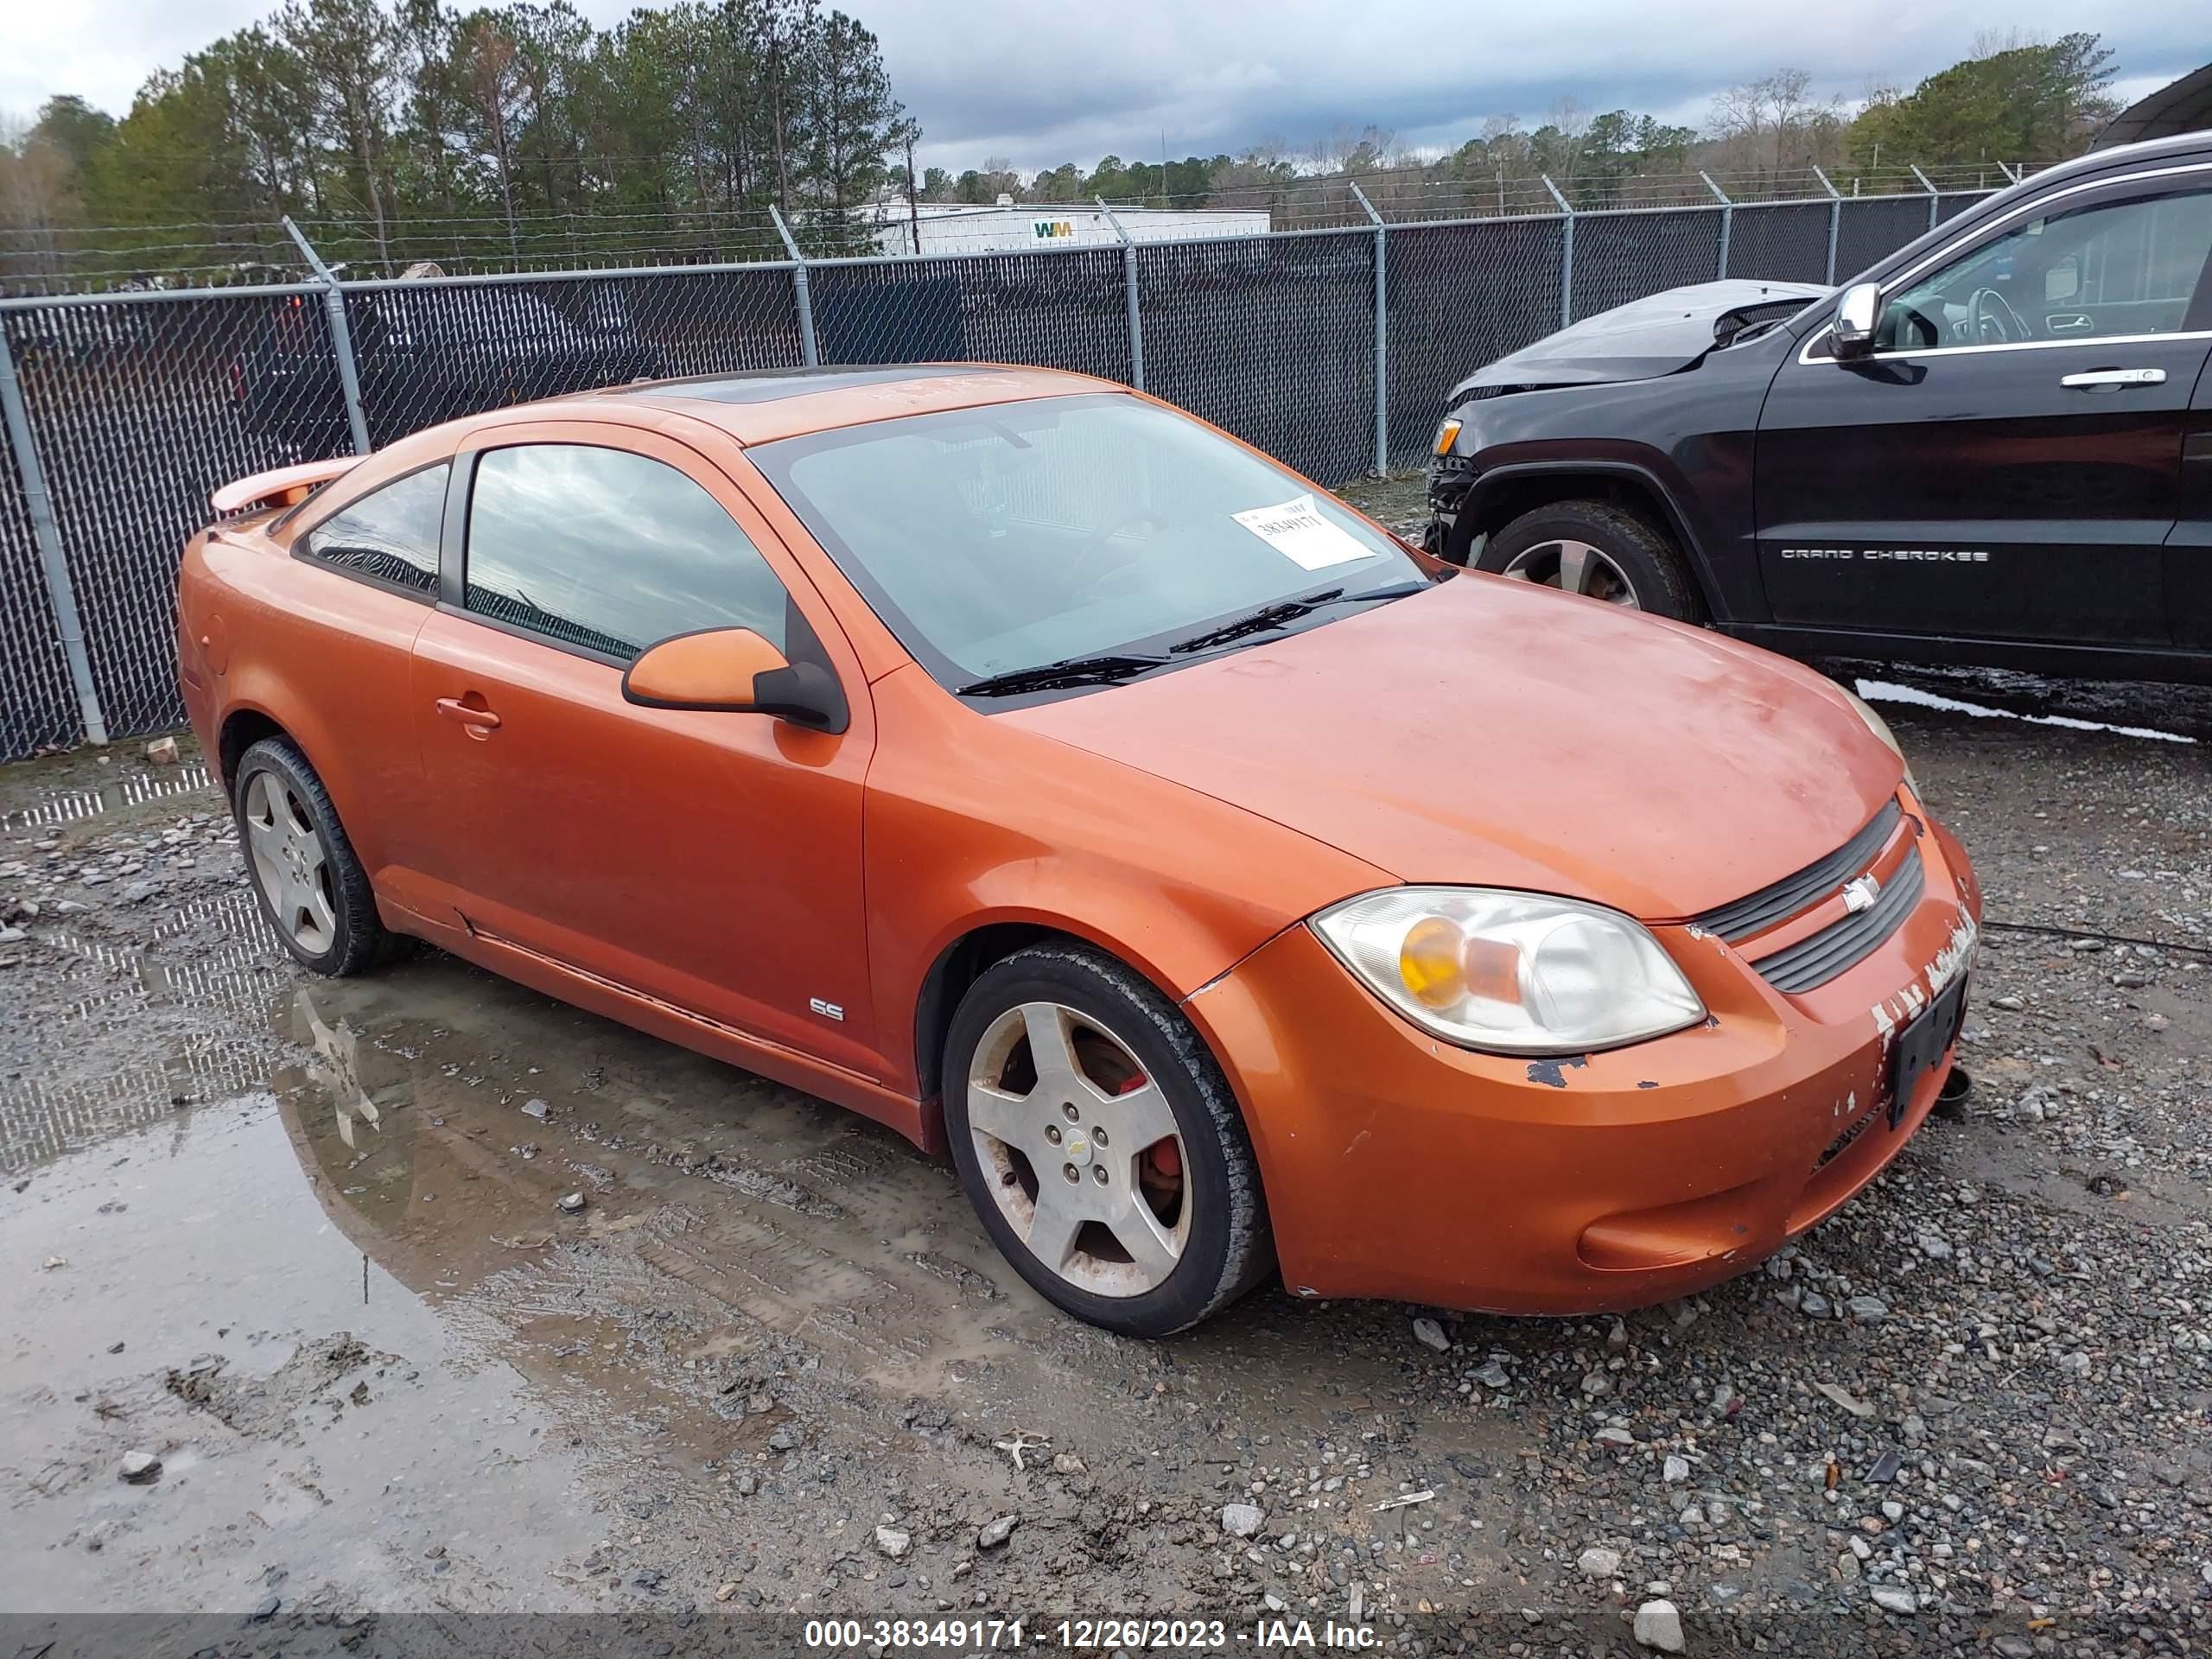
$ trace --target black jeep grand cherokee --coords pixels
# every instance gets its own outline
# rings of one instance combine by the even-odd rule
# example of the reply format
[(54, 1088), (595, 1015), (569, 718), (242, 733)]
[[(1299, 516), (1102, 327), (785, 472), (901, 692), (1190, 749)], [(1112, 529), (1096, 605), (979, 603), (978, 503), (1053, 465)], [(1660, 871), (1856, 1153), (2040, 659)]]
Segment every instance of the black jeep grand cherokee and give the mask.
[(1732, 281), (1674, 290), (1590, 319), (1488, 366), (1454, 389), (1429, 467), (1430, 549), (1455, 562), (1695, 621), (1791, 654), (1849, 653), (2014, 666), (2059, 673), (2212, 681), (2212, 131), (2098, 152), (2037, 175), (1932, 230), (1840, 290)]

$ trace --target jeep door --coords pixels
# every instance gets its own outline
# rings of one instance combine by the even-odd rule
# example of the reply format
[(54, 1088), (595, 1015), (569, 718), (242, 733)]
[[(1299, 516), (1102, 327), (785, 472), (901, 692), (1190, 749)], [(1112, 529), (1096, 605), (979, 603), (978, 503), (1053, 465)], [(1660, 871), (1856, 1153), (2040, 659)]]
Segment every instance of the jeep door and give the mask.
[(1770, 391), (1757, 436), (1755, 496), (1761, 574), (1778, 624), (2093, 645), (2163, 646), (2171, 641), (2164, 582), (2164, 547), (2179, 514), (2182, 454), (2192, 393), (2212, 344), (2204, 273), (2212, 248), (2212, 166), (2202, 163), (2073, 185), (2028, 201), (1888, 278), (1872, 352), (1839, 359), (1825, 324), (1785, 360)]

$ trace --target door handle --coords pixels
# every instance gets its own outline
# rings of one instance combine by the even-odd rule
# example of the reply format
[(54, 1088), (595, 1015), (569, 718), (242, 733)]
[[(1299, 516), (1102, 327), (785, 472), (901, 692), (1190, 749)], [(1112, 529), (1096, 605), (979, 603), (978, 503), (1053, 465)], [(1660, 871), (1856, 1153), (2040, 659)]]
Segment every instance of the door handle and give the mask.
[(2138, 369), (2106, 369), (2072, 373), (2063, 377), (2059, 385), (2067, 389), (2113, 390), (2163, 385), (2168, 377), (2163, 369), (2141, 368)]
[(2088, 332), (2094, 326), (2092, 318), (2083, 314), (2052, 315), (2046, 319), (2046, 328), (2052, 334)]
[(435, 709), (443, 716), (472, 729), (476, 734), (480, 735), (499, 728), (501, 723), (500, 717), (490, 709), (476, 706), (459, 698), (442, 697), (435, 701)]

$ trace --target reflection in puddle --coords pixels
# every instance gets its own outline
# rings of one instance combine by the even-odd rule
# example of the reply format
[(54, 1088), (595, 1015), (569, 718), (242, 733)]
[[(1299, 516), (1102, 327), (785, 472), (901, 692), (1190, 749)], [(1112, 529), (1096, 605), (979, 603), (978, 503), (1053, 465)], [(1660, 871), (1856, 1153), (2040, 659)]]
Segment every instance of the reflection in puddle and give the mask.
[[(578, 1611), (590, 1603), (575, 1571), (601, 1530), (577, 1495), (582, 1462), (522, 1375), (449, 1324), (327, 1222), (310, 1192), (286, 1110), (264, 1090), (138, 1133), (111, 1135), (95, 1156), (63, 1164), (41, 1178), (35, 1195), (0, 1210), (0, 1258), (60, 1264), (9, 1281), (0, 1360), (0, 1434), (23, 1475), (0, 1510), (0, 1607), (59, 1612), (208, 1609), (238, 1617), (270, 1596), (401, 1611), (476, 1605)], [(165, 1465), (155, 1484), (127, 1487), (114, 1474), (125, 1452), (151, 1449)]]
[(219, 792), (208, 769), (203, 763), (191, 761), (163, 773), (127, 776), (92, 788), (59, 793), (29, 807), (0, 814), (0, 830), (60, 825), (91, 818), (116, 809), (166, 797), (193, 792)]
[(1855, 683), (1859, 695), (1870, 702), (1891, 702), (1982, 719), (2009, 720), (2079, 731), (2106, 732), (2129, 737), (2186, 745), (2196, 744), (2196, 738), (2150, 728), (2106, 722), (2060, 715), (2021, 713), (1951, 697), (1916, 687), (1885, 681), (1860, 678)]
[(65, 927), (42, 931), (41, 939), (106, 971), (110, 981), (58, 1010), (58, 1025), (93, 1028), (72, 1040), (92, 1040), (116, 1030), (146, 1036), (117, 1063), (62, 1081), (36, 1069), (0, 1082), (0, 1175), (14, 1177), (67, 1153), (159, 1121), (195, 1103), (232, 1098), (264, 1086), (282, 1051), (267, 1018), (272, 979), (282, 960), (250, 890), (176, 906), (152, 926), (154, 940), (171, 946), (190, 936), (176, 954), (155, 955)]

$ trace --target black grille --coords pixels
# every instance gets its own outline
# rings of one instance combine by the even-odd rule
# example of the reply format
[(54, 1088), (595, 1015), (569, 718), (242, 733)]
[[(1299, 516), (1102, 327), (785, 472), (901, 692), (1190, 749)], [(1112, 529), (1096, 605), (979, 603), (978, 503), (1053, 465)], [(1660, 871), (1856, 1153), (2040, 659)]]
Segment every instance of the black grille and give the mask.
[(1785, 995), (1802, 993), (1825, 984), (1866, 957), (1895, 931), (1922, 898), (1925, 877), (1919, 850), (1916, 845), (1869, 908), (1842, 918), (1795, 945), (1752, 963), (1753, 969)]
[(1866, 868), (1890, 836), (1901, 814), (1893, 799), (1843, 847), (1803, 869), (1750, 895), (1693, 918), (1693, 924), (1733, 944), (1811, 906)]

